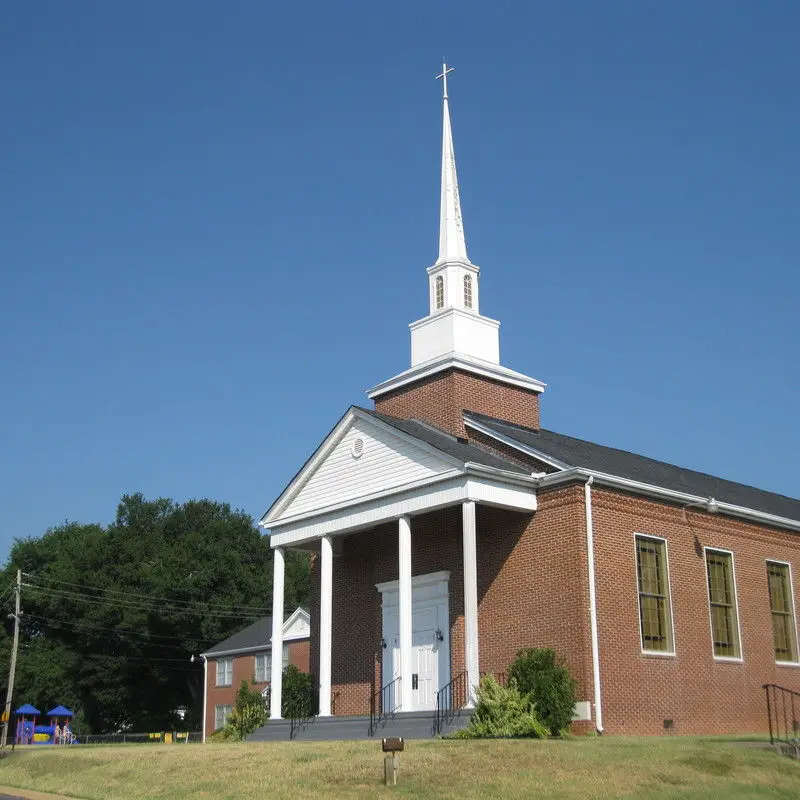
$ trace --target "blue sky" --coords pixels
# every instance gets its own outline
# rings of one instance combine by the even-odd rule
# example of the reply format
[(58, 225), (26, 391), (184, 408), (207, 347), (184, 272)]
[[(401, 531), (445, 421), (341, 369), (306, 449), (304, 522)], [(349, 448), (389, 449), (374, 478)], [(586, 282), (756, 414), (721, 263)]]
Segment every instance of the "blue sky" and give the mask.
[(0, 385), (0, 548), (66, 520), (108, 522), (122, 493), (220, 499), (259, 516), (350, 404), (368, 405), (364, 390), (409, 366), (408, 323), (427, 313), (426, 269), (437, 256), (441, 100), (436, 76), (443, 55), (457, 68), (449, 88), (470, 259), (482, 267), (481, 312), (500, 320), (502, 363), (547, 382), (542, 419), (548, 428), (796, 496), (800, 466), (798, 347), (800, 159), (799, 51), (800, 4), (792, 1), (550, 2), (152, 2), (126, 3), (5, 0), (0, 35), (3, 96), (0, 267), (2, 378)]

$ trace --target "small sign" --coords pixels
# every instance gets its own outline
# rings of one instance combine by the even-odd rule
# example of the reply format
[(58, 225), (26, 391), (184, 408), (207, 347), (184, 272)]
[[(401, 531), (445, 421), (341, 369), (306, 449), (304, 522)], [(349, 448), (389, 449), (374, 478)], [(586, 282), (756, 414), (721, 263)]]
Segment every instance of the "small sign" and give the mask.
[(382, 746), (383, 752), (404, 752), (404, 741), (402, 737), (382, 738)]

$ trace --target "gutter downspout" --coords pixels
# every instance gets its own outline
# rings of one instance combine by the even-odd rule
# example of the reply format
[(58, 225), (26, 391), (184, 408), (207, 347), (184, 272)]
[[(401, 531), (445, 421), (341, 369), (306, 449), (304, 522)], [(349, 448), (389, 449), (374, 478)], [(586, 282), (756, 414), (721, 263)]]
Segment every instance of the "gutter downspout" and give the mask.
[(202, 735), (202, 742), (206, 743), (207, 696), (207, 676), (208, 662), (206, 656), (203, 654), (204, 668), (203, 704)]
[(596, 598), (595, 580), (593, 518), (592, 513), (592, 495), (591, 486), (593, 482), (593, 476), (589, 476), (584, 485), (587, 547), (591, 642), (593, 677), (593, 686), (595, 713), (595, 726), (598, 734), (604, 733), (602, 711), (601, 686)]

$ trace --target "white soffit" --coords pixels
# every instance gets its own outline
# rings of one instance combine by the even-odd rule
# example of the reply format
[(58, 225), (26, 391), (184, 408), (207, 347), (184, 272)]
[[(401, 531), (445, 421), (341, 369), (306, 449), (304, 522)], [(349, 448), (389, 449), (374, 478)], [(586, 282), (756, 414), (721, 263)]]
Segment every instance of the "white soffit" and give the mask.
[(402, 387), (407, 384), (449, 369), (458, 369), (539, 393), (543, 392), (547, 385), (543, 382), (497, 364), (468, 356), (462, 353), (452, 352), (422, 363), (375, 386), (367, 391), (368, 398), (373, 399)]

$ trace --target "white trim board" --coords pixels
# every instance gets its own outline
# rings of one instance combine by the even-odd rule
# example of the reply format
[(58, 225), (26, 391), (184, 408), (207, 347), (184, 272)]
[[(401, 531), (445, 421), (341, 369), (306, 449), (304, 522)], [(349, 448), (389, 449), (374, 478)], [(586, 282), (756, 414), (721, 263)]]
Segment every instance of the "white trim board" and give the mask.
[[(367, 391), (367, 396), (372, 399), (429, 376), (450, 369), (456, 369), (466, 372), (480, 375), (500, 382), (517, 386), (538, 393), (544, 392), (546, 384), (538, 380), (488, 361), (471, 357), (463, 353), (453, 351), (415, 366), (375, 386)], [(410, 325), (411, 327), (425, 321), (426, 318)]]
[[(527, 478), (531, 485), (521, 486), (485, 477), (458, 474), (449, 479), (386, 497), (381, 497), (307, 519), (282, 525), (269, 536), (272, 548), (296, 545), (318, 539), (323, 536), (348, 533), (396, 519), (405, 515), (412, 516), (471, 500), (482, 504), (529, 513), (537, 510), (537, 500), (532, 478)], [(526, 478), (515, 474), (516, 478)]]

